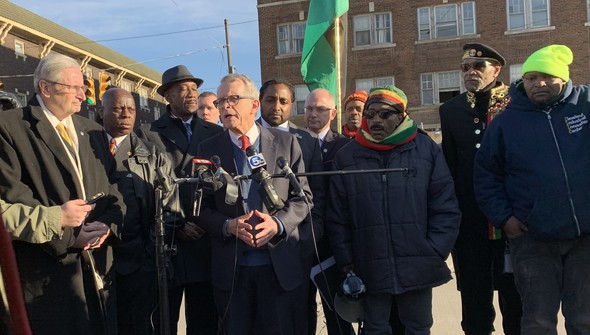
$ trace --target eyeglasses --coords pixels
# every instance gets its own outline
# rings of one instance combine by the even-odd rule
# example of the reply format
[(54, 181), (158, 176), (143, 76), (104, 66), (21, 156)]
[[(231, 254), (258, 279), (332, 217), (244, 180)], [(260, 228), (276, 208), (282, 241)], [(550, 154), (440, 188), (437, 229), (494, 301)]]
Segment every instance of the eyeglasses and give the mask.
[(463, 72), (467, 72), (473, 69), (477, 71), (482, 71), (488, 66), (489, 62), (484, 60), (478, 60), (480, 61), (476, 61), (463, 63), (462, 62), (460, 67)]
[(394, 109), (383, 109), (378, 111), (373, 109), (363, 110), (363, 117), (369, 120), (373, 119), (374, 117), (378, 115), (380, 119), (387, 119), (392, 115), (397, 114), (401, 114), (404, 112)]
[(47, 82), (55, 85), (59, 85), (63, 86), (70, 91), (77, 92), (80, 90), (85, 93), (88, 88), (88, 86), (86, 85), (81, 85), (83, 86), (65, 84), (63, 83), (46, 80), (45, 81)]
[(239, 103), (240, 99), (257, 99), (253, 97), (252, 97), (236, 95), (232, 95), (225, 98), (218, 98), (217, 100), (213, 101), (214, 107), (219, 108), (225, 106), (226, 102), (229, 106), (234, 106)]
[(315, 111), (321, 114), (324, 113), (331, 111), (333, 108), (324, 107), (320, 106), (306, 106), (305, 108), (305, 112), (311, 113), (311, 112)]

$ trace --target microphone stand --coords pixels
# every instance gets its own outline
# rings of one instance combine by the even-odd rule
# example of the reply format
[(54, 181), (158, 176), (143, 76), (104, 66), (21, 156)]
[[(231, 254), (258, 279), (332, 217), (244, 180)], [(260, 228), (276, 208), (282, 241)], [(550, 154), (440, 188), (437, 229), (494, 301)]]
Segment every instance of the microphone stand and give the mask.
[(160, 327), (160, 335), (169, 335), (170, 331), (169, 322), (170, 324), (169, 315), (168, 293), (167, 278), (167, 253), (170, 250), (164, 241), (165, 233), (163, 211), (163, 203), (164, 191), (162, 186), (158, 186), (155, 191), (156, 204), (155, 205), (155, 238), (156, 260), (159, 305)]
[[(415, 174), (416, 170), (413, 168), (385, 168), (381, 169), (372, 169), (350, 170), (321, 171), (316, 172), (312, 172), (294, 173), (294, 175), (298, 177), (305, 176), (319, 176), (342, 175), (355, 174), (374, 173), (395, 172), (399, 172), (409, 174)], [(236, 175), (233, 180), (239, 180), (252, 179), (252, 175)], [(279, 174), (271, 174), (269, 178), (285, 178), (284, 172)]]

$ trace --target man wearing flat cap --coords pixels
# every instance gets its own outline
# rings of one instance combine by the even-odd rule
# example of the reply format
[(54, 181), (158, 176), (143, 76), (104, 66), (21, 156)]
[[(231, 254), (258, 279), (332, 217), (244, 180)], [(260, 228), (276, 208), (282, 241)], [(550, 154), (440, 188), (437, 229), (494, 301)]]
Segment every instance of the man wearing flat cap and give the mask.
[[(217, 324), (211, 282), (211, 256), (209, 236), (195, 224), (196, 218), (190, 216), (193, 212), (194, 184), (187, 183), (179, 185), (179, 190), (182, 209), (187, 216), (185, 221), (179, 224), (180, 228), (175, 231), (166, 231), (173, 239), (166, 242), (177, 246), (177, 252), (171, 256), (172, 267), (169, 277), (170, 334), (176, 334), (181, 301), (184, 293), (185, 299), (186, 334), (217, 334)], [(192, 177), (192, 159), (196, 157), (198, 145), (205, 139), (222, 131), (221, 127), (202, 120), (197, 116), (198, 100), (198, 87), (203, 83), (202, 79), (193, 76), (184, 65), (178, 65), (165, 71), (162, 76), (162, 85), (156, 91), (168, 101), (166, 113), (149, 125), (143, 125), (138, 131), (138, 135), (157, 145), (169, 155), (172, 160), (176, 175), (180, 178)]]
[(336, 262), (344, 274), (352, 270), (366, 285), (363, 334), (391, 334), (390, 313), (393, 306), (397, 306), (399, 317), (406, 329), (405, 334), (429, 334), (433, 323), (432, 312), (432, 288), (452, 280), (450, 271), (445, 262), (457, 237), (461, 216), (453, 185), (453, 181), (439, 146), (424, 133), (418, 130), (416, 124), (407, 113), (407, 98), (403, 91), (393, 85), (371, 89), (363, 114), (361, 126), (354, 140), (344, 146), (336, 154), (333, 165), (335, 170), (350, 170), (401, 169), (397, 171), (356, 174), (341, 174), (330, 177), (329, 202), (326, 215), (326, 227)]
[(496, 79), (506, 62), (502, 55), (491, 47), (478, 43), (464, 44), (461, 65), (462, 75), (466, 91), (441, 105), (440, 112), (443, 151), (448, 165), (454, 179), (456, 192), (463, 215), (459, 235), (452, 254), (457, 277), (457, 286), (461, 293), (462, 311), (462, 328), (466, 335), (489, 335), (494, 329), (493, 325), (496, 313), (493, 308), (494, 290), (498, 291), (503, 322), (503, 330), (506, 335), (520, 335), (521, 304), (512, 273), (504, 273), (504, 254), (508, 245), (506, 238), (501, 229), (494, 229), (476, 204), (473, 188), (473, 165), (475, 156), (487, 127), (494, 117), (504, 109), (510, 100), (507, 85)]
[(523, 79), (513, 84), (509, 92), (511, 101), (502, 114), (497, 117), (487, 130), (475, 160), (474, 186), (476, 199), (483, 212), (494, 226), (503, 230), (510, 240), (511, 257), (515, 281), (523, 304), (522, 335), (556, 334), (557, 314), (561, 306), (567, 334), (590, 334), (590, 200), (590, 123), (590, 87), (586, 85), (574, 86), (569, 76), (569, 66), (573, 60), (573, 53), (566, 45), (550, 45), (533, 52), (522, 65)]

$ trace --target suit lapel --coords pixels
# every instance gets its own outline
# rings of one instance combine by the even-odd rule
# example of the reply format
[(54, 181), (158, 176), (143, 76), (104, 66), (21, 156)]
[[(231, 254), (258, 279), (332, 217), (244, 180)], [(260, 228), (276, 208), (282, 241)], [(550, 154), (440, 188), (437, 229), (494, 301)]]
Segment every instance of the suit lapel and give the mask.
[[(41, 107), (36, 106), (32, 106), (31, 109), (32, 116), (38, 121), (36, 125), (37, 130), (42, 141), (46, 143), (47, 146), (52, 153), (70, 175), (71, 179), (76, 187), (76, 193), (79, 197), (83, 197), (81, 184), (72, 162), (68, 153), (63, 145), (62, 141), (57, 133), (45, 115)], [(80, 141), (80, 136), (78, 135), (80, 146), (84, 145)], [(79, 159), (83, 161), (81, 154)], [(77, 126), (75, 125), (77, 131)]]
[(260, 151), (263, 155), (266, 161), (267, 165), (266, 170), (271, 174), (275, 171), (276, 163), (275, 161), (278, 154), (278, 148), (276, 143), (274, 140), (274, 135), (269, 131), (263, 127), (259, 126), (260, 132)]

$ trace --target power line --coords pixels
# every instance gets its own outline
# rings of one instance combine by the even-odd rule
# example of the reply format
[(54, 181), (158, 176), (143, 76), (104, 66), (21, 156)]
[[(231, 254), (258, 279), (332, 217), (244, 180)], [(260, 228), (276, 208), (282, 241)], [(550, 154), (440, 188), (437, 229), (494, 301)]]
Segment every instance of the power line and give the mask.
[[(184, 30), (169, 32), (154, 34), (125, 37), (108, 39), (75, 42), (71, 44), (81, 44), (103, 42), (107, 42), (127, 40), (145, 38), (164, 36), (199, 31), (208, 30), (218, 28), (223, 28), (225, 25), (218, 25), (214, 26), (200, 28), (196, 28)], [(250, 20), (248, 21), (244, 21), (231, 24), (229, 25), (240, 25), (254, 22), (258, 22), (258, 20)]]

